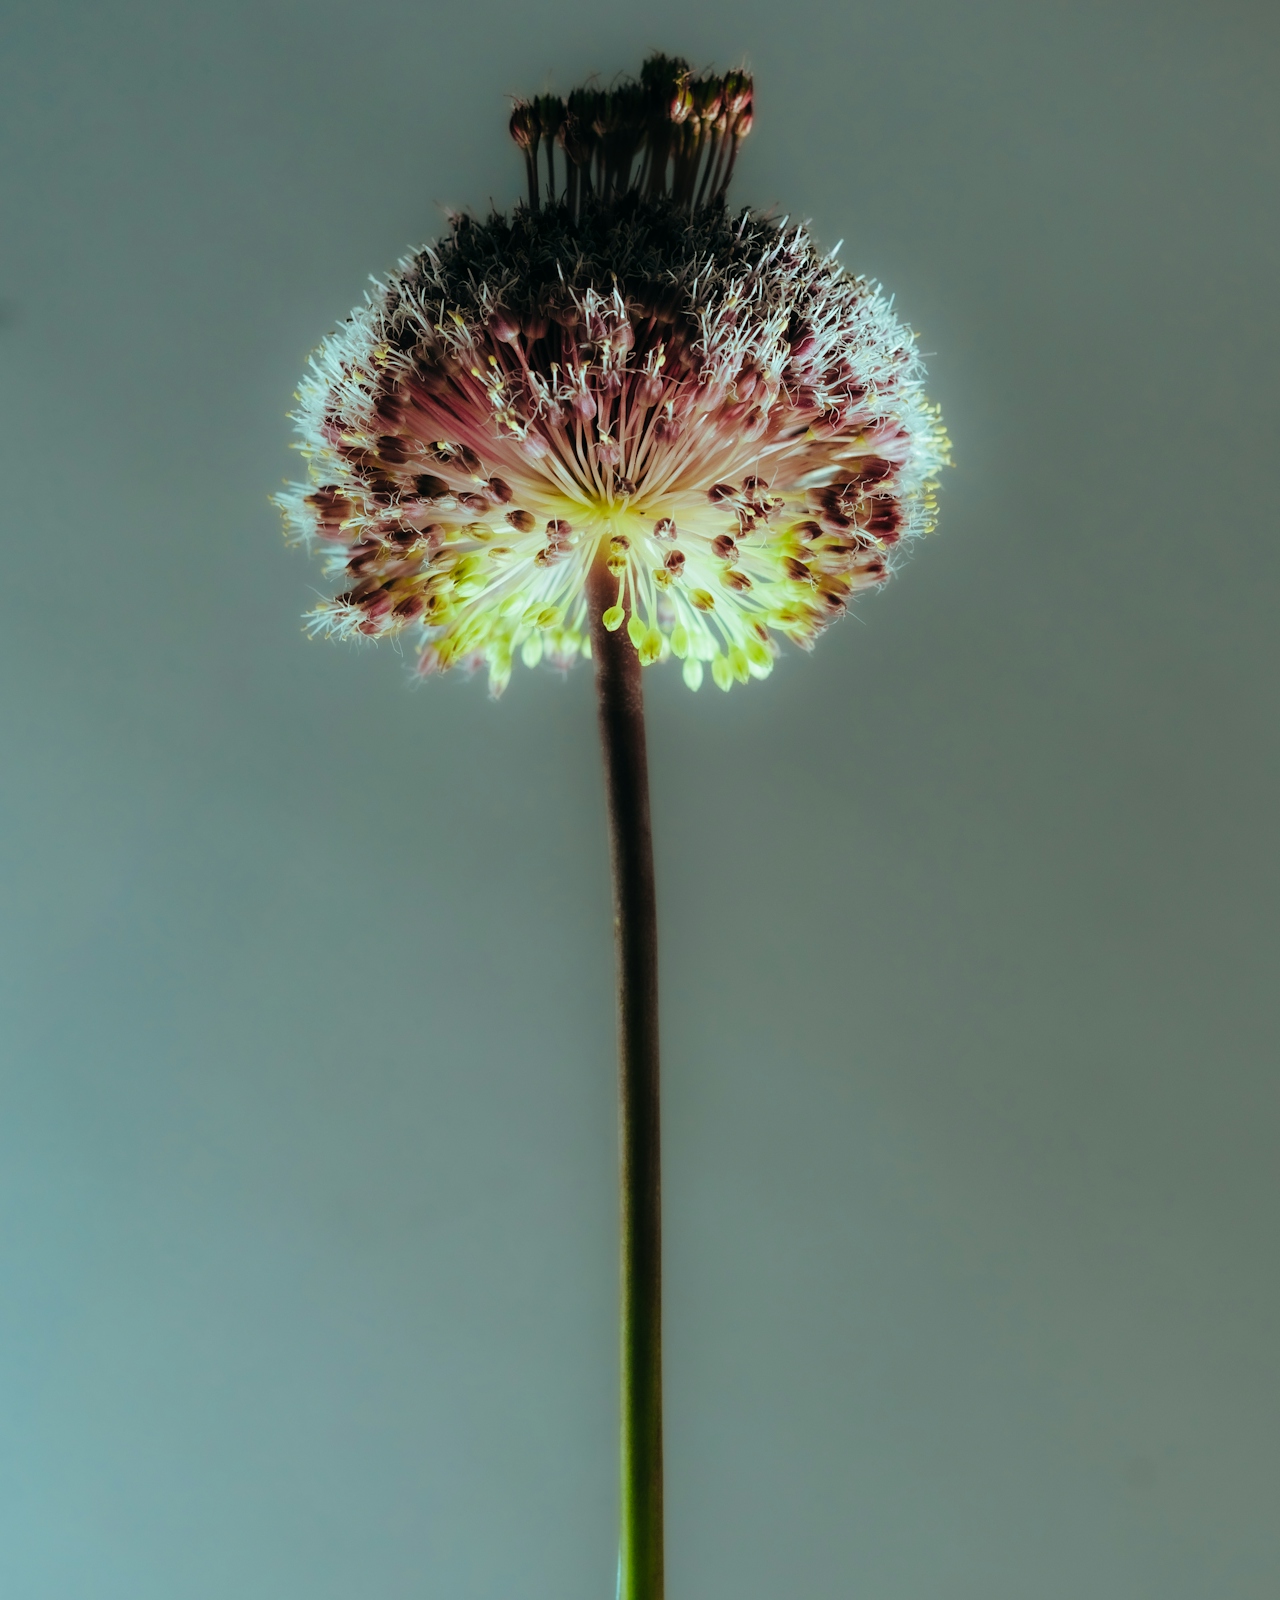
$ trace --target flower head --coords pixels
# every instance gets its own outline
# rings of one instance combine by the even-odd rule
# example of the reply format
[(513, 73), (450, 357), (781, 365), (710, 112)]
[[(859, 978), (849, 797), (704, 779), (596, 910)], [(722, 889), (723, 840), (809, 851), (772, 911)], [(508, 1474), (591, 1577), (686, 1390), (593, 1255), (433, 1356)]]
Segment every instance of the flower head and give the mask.
[(807, 647), (858, 591), (883, 582), (903, 541), (933, 527), (935, 476), (948, 455), (938, 414), (925, 398), (914, 338), (875, 287), (817, 252), (802, 228), (726, 209), (723, 196), (752, 114), (752, 82), (745, 72), (695, 79), (682, 62), (653, 57), (636, 84), (517, 104), (510, 128), (526, 159), (530, 199), (508, 216), (454, 219), (449, 237), (405, 260), (319, 349), (301, 389), (297, 423), (313, 480), (277, 497), (293, 534), (319, 543), (340, 592), (309, 615), (312, 630), (344, 636), (412, 635), (423, 671), (486, 662), (495, 694), (508, 682), (514, 657), (566, 664), (589, 649), (587, 573), (604, 560), (618, 585), (604, 625), (626, 628), (643, 663), (678, 656), (691, 689), (708, 669), (721, 688), (770, 673), (781, 636)]

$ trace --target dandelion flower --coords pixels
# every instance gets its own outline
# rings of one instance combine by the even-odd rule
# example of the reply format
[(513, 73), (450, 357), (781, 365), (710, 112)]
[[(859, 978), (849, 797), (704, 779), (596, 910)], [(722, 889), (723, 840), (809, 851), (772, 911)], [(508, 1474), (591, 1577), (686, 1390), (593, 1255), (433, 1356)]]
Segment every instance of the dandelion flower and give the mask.
[(637, 84), (517, 104), (510, 126), (528, 161), (529, 201), (509, 216), (454, 217), (448, 237), (406, 259), (319, 349), (300, 392), (297, 424), (313, 480), (278, 497), (293, 535), (318, 545), (338, 592), (309, 615), (312, 630), (341, 637), (409, 635), (423, 672), (486, 663), (493, 693), (506, 687), (515, 660), (563, 666), (589, 651), (588, 576), (599, 558), (614, 578), (604, 625), (625, 628), (644, 665), (676, 656), (691, 689), (708, 673), (722, 689), (770, 674), (783, 638), (807, 647), (859, 592), (884, 582), (903, 543), (933, 527), (936, 477), (947, 450), (937, 412), (925, 398), (915, 339), (876, 287), (819, 253), (801, 226), (727, 210), (723, 195), (752, 115), (752, 81), (743, 73), (693, 79), (683, 63), (659, 57), (647, 63)]

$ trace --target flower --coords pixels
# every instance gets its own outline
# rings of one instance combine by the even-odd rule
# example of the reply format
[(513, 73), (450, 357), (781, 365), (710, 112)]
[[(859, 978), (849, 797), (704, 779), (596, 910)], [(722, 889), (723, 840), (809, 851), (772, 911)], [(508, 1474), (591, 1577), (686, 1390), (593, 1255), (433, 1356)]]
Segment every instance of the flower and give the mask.
[(678, 656), (690, 689), (709, 671), (721, 689), (771, 672), (781, 637), (807, 647), (857, 593), (884, 581), (903, 542), (933, 528), (937, 471), (947, 460), (947, 436), (925, 394), (915, 340), (876, 287), (817, 251), (802, 227), (726, 208), (723, 196), (752, 116), (752, 80), (743, 72), (694, 79), (683, 62), (653, 57), (636, 83), (517, 104), (510, 128), (527, 161), (529, 200), (508, 216), (454, 217), (447, 239), (404, 260), (314, 355), (295, 417), (312, 478), (277, 497), (292, 536), (318, 543), (341, 592), (309, 614), (311, 630), (343, 637), (410, 634), (423, 672), (485, 662), (494, 694), (508, 683), (514, 658), (565, 665), (590, 650), (586, 576), (603, 559), (618, 583), (604, 626), (625, 627), (643, 663)]

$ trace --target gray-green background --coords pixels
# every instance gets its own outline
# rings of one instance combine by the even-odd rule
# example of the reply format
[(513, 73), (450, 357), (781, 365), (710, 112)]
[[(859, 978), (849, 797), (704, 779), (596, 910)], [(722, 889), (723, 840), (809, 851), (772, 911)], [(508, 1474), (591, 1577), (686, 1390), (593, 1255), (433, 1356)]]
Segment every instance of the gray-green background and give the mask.
[(281, 542), (266, 496), (294, 467), (285, 415), (307, 351), (401, 252), (441, 228), (441, 206), (513, 201), (521, 168), (505, 137), (506, 95), (635, 67), (653, 46), (757, 70), (758, 114), (734, 195), (788, 211), (890, 288), (920, 335), (956, 446), (938, 535), (888, 590), (762, 686), (689, 696), (672, 669), (648, 677), (662, 921), (667, 1149), (670, 1597), (676, 1600), (1271, 1600), (1280, 1590), (1276, 1231), (1276, 728), (1277, 12), (1262, 3), (687, 4), (139, 3), (43, 0), (3, 23), (3, 1086), (0, 1098), (0, 1594), (25, 1600), (603, 1600), (614, 1577), (615, 1179), (608, 886), (589, 672), (518, 674), (499, 705), (461, 676), (410, 692), (403, 658), (305, 641), (298, 623), (319, 575)]

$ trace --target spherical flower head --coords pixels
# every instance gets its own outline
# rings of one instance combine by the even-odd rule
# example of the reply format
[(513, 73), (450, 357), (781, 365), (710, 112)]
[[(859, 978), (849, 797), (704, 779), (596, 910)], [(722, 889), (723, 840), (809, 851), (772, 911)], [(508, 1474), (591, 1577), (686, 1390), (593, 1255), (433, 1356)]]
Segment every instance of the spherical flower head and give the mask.
[(947, 438), (925, 394), (915, 341), (874, 284), (847, 275), (796, 226), (724, 207), (736, 149), (752, 118), (752, 82), (744, 72), (694, 80), (682, 62), (654, 57), (635, 84), (518, 104), (511, 129), (528, 165), (529, 201), (507, 216), (454, 219), (449, 237), (403, 261), (314, 355), (295, 417), (313, 480), (277, 497), (293, 536), (318, 543), (340, 592), (309, 615), (311, 629), (347, 638), (410, 634), (423, 672), (486, 663), (495, 695), (508, 683), (514, 659), (566, 665), (590, 650), (587, 574), (604, 561), (618, 586), (603, 625), (626, 630), (643, 664), (677, 656), (690, 689), (709, 673), (722, 690), (770, 673), (783, 637), (807, 648), (858, 592), (884, 582), (903, 543), (933, 528), (937, 472), (947, 459)]

